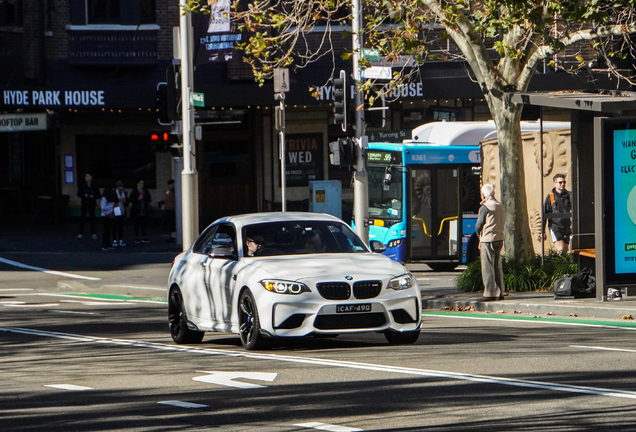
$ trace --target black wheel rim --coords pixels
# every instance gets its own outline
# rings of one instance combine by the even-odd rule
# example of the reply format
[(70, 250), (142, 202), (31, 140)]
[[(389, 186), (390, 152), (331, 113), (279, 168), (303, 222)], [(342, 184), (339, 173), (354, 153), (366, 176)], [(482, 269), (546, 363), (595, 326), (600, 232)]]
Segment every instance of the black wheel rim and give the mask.
[(240, 334), (241, 342), (245, 345), (249, 345), (254, 335), (255, 325), (255, 318), (254, 305), (252, 300), (250, 296), (245, 296), (241, 302), (240, 308), (241, 310), (241, 325), (239, 330)]
[(181, 297), (179, 292), (175, 290), (171, 294), (170, 298), (169, 313), (169, 325), (172, 335), (177, 335), (180, 333), (182, 324), (182, 316)]

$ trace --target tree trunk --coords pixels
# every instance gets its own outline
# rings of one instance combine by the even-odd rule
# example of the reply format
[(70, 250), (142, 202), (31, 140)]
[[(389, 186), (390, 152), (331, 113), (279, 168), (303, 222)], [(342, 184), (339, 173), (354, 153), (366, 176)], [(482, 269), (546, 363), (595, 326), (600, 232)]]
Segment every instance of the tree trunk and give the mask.
[(500, 172), (500, 192), (494, 195), (499, 197), (506, 211), (504, 241), (505, 254), (507, 258), (521, 264), (530, 262), (534, 255), (527, 211), (524, 165), (520, 123), (522, 107), (521, 105), (507, 104), (501, 99), (488, 94), (487, 100), (497, 128)]

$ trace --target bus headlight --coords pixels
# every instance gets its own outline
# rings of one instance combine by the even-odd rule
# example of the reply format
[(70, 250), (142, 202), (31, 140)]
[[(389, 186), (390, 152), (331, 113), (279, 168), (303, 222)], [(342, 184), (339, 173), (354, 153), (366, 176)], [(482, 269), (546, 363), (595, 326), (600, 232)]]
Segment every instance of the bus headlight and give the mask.
[(387, 247), (389, 248), (393, 248), (397, 247), (402, 244), (403, 240), (404, 239), (395, 239), (397, 240), (392, 240), (388, 243)]

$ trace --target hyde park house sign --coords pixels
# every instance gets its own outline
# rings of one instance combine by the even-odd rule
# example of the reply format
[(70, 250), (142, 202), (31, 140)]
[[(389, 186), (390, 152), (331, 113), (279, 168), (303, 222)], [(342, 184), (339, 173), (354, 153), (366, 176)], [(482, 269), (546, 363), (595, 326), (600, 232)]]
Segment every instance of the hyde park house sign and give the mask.
[(71, 107), (105, 106), (104, 96), (106, 91), (100, 90), (4, 90), (2, 99), (5, 106), (18, 106), (22, 107), (26, 106)]

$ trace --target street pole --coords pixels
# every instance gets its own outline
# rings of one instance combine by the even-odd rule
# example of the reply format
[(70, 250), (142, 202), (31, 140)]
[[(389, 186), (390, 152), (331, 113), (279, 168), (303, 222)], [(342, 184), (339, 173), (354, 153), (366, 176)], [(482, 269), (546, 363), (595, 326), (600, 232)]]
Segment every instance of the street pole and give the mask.
[(279, 156), (281, 168), (281, 208), (282, 212), (286, 212), (286, 174), (285, 129), (285, 108), (284, 103), (285, 93), (277, 93), (276, 96), (279, 100), (279, 113), (280, 117), (279, 134)]
[(360, 60), (362, 44), (362, 38), (360, 30), (362, 17), (361, 12), (361, 0), (353, 0), (352, 5), (352, 16), (353, 14), (352, 26), (353, 38), (352, 42), (353, 58), (353, 74), (355, 101), (355, 132), (356, 144), (358, 148), (356, 164), (356, 171), (354, 174), (354, 220), (357, 234), (365, 243), (369, 243), (368, 222), (368, 177), (366, 172), (363, 148), (364, 124), (364, 106), (362, 94), (359, 89), (359, 85), (361, 78), (361, 73), (359, 64)]
[[(191, 13), (182, 13), (180, 17), (180, 46), (181, 68), (181, 90), (183, 149), (183, 169), (181, 173), (182, 187), (182, 243), (184, 251), (190, 248), (198, 234), (199, 228), (198, 181), (198, 174), (196, 170), (196, 161), (194, 143), (194, 110), (189, 96), (193, 87), (192, 28)], [(180, 9), (183, 10), (187, 4), (187, 0), (180, 0)]]

